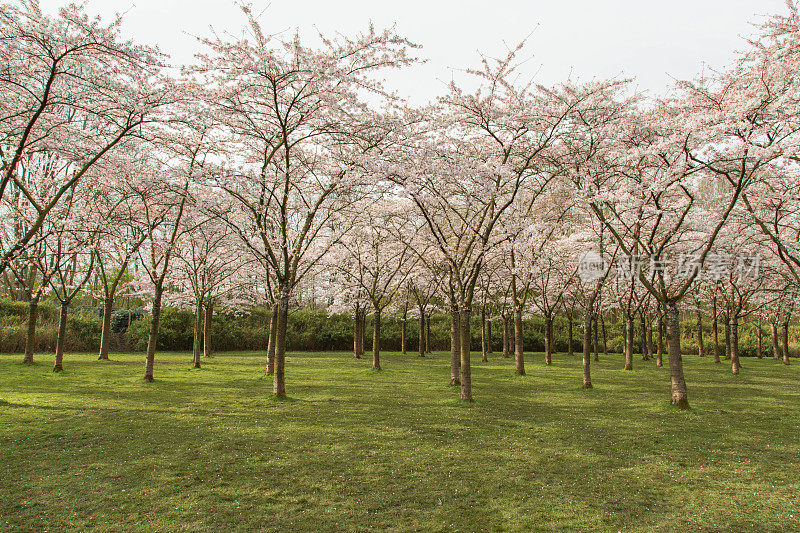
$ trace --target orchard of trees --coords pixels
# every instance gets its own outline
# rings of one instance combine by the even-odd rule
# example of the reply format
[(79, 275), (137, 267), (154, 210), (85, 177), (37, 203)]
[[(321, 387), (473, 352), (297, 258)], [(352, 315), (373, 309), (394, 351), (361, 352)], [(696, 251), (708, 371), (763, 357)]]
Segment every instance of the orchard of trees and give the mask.
[[(554, 323), (568, 324), (569, 348), (582, 343), (582, 387), (592, 388), (592, 352), (607, 351), (607, 326), (618, 323), (624, 333), (624, 369), (634, 368), (634, 345), (645, 359), (668, 367), (672, 405), (689, 408), (691, 385), (684, 379), (680, 327), (696, 323), (699, 353), (742, 373), (739, 336), (744, 323), (757, 325), (758, 351), (789, 365), (789, 326), (800, 290), (800, 20), (797, 4), (761, 24), (730, 68), (676, 84), (666, 97), (637, 94), (630, 79), (567, 81), (549, 87), (526, 81), (520, 70), (522, 44), (500, 59), (486, 58), (469, 71), (469, 82), (451, 83), (437, 100), (416, 108), (380, 81), (385, 71), (414, 65), (418, 46), (393, 31), (369, 27), (357, 36), (320, 36), (312, 45), (294, 35), (270, 36), (247, 6), (241, 7), (247, 28), (238, 36), (227, 33), (200, 39), (203, 50), (194, 63), (177, 68), (159, 51), (121, 38), (122, 19), (103, 22), (74, 5), (46, 15), (34, 0), (0, 6), (0, 274), (5, 294), (29, 305), (25, 362), (33, 363), (38, 307), (45, 299), (60, 308), (54, 372), (70, 364), (63, 351), (68, 315), (76, 300), (90, 295), (104, 305), (98, 358), (109, 359), (112, 314), (121, 297), (146, 301), (149, 334), (142, 379), (154, 380), (162, 308), (179, 306), (194, 312), (194, 366), (211, 350), (214, 310), (269, 309), (264, 364), (275, 396), (286, 396), (293, 370), (285, 361), (289, 313), (311, 299), (332, 313), (353, 313), (353, 356), (364, 357), (370, 335), (372, 369), (381, 370), (381, 326), (388, 315), (402, 320), (402, 350), (425, 355), (432, 314), (450, 320), (450, 382), (465, 403), (482, 394), (472, 386), (472, 341), (480, 335), (483, 360), (494, 350), (513, 359), (516, 374), (526, 374), (523, 320), (534, 315), (543, 321), (545, 366), (556, 357)], [(703, 324), (713, 323), (713, 344), (702, 340)], [(502, 347), (491, 347), (492, 331), (502, 331)], [(418, 347), (406, 342), (414, 325)]]

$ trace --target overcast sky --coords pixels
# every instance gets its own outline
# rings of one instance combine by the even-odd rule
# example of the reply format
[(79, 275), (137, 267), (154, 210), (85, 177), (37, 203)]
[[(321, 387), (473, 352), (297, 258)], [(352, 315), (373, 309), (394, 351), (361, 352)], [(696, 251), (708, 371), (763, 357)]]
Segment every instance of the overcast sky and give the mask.
[[(508, 46), (514, 46), (527, 36), (525, 75), (547, 85), (571, 77), (584, 80), (596, 77), (635, 77), (639, 88), (655, 95), (665, 92), (674, 79), (694, 78), (703, 68), (720, 68), (730, 63), (736, 51), (745, 48), (743, 37), (753, 33), (753, 24), (771, 13), (786, 13), (785, 0), (488, 0), (409, 0), (389, 3), (372, 0), (253, 0), (253, 6), (268, 33), (300, 31), (302, 36), (314, 36), (317, 28), (324, 33), (342, 32), (348, 35), (365, 29), (371, 19), (379, 29), (396, 23), (398, 33), (423, 46), (419, 53), (428, 63), (387, 77), (389, 84), (419, 105), (443, 92), (444, 84), (466, 67), (477, 66), (481, 53), (494, 57), (504, 56)], [(231, 0), (87, 0), (87, 11), (106, 17), (118, 12), (125, 13), (125, 36), (147, 44), (156, 44), (177, 63), (188, 63), (199, 48), (194, 35), (208, 35), (210, 26), (219, 32), (240, 33), (246, 19)], [(65, 2), (61, 0), (40, 0), (43, 9), (54, 10)]]

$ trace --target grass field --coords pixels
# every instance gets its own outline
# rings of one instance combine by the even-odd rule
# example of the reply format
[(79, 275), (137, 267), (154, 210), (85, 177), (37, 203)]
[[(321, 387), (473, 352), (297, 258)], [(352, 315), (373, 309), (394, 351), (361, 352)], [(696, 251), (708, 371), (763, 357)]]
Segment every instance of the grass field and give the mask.
[(414, 531), (535, 530), (800, 531), (800, 363), (786, 367), (769, 360), (744, 359), (741, 376), (731, 376), (729, 366), (691, 356), (684, 358), (692, 411), (670, 408), (667, 369), (636, 360), (634, 371), (623, 372), (621, 356), (602, 357), (593, 367), (594, 390), (581, 390), (579, 358), (557, 354), (551, 367), (544, 366), (541, 354), (528, 354), (527, 376), (514, 376), (512, 361), (493, 356), (489, 363), (473, 362), (475, 404), (459, 405), (456, 391), (448, 385), (448, 354), (440, 353), (421, 359), (390, 352), (382, 355), (383, 372), (371, 372), (369, 358), (356, 360), (346, 353), (293, 353), (287, 358), (287, 401), (270, 399), (271, 384), (263, 376), (263, 356), (255, 354), (221, 354), (205, 361), (203, 370), (190, 369), (189, 354), (157, 354), (156, 383), (142, 384), (143, 355), (112, 354), (112, 362), (99, 362), (94, 355), (65, 355), (65, 373), (51, 374), (52, 356), (38, 356), (36, 366), (22, 366), (20, 356), (0, 355), (0, 530), (209, 531), (260, 530), (304, 531), (381, 530)]

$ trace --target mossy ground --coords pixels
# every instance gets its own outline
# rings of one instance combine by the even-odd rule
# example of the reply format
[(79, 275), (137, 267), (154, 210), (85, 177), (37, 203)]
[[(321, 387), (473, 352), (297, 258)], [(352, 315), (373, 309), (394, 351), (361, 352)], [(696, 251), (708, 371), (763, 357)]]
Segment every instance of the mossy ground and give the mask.
[(692, 411), (670, 408), (668, 370), (637, 360), (632, 371), (624, 371), (621, 356), (606, 356), (592, 366), (594, 389), (581, 389), (580, 358), (557, 354), (551, 367), (544, 366), (542, 354), (527, 354), (527, 376), (515, 376), (512, 360), (493, 355), (488, 363), (473, 362), (474, 405), (457, 402), (457, 390), (449, 385), (449, 355), (382, 354), (383, 372), (372, 372), (369, 356), (357, 361), (348, 353), (291, 353), (287, 361), (287, 400), (273, 401), (262, 354), (218, 354), (193, 370), (189, 353), (157, 354), (154, 383), (142, 383), (143, 355), (112, 354), (112, 361), (97, 361), (94, 354), (66, 354), (63, 373), (51, 373), (52, 356), (37, 355), (35, 366), (22, 365), (20, 355), (0, 355), (0, 530), (207, 531), (264, 530), (304, 531), (387, 530), (407, 531), (542, 530), (800, 531), (800, 361), (787, 367), (769, 359), (744, 359), (740, 376), (732, 376), (728, 364), (714, 365), (710, 358), (684, 357)]

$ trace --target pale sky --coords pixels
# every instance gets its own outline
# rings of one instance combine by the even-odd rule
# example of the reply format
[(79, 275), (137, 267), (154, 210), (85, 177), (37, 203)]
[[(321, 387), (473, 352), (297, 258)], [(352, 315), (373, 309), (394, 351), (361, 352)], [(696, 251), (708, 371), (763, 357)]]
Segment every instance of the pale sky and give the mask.
[[(753, 33), (752, 23), (763, 20), (765, 15), (787, 12), (784, 0), (494, 0), (486, 2), (471, 0), (408, 0), (394, 3), (362, 0), (252, 0), (254, 12), (263, 12), (260, 19), (266, 33), (301, 31), (301, 36), (313, 37), (315, 32), (352, 34), (366, 28), (370, 20), (380, 29), (395, 24), (399, 33), (424, 47), (417, 53), (429, 62), (387, 77), (389, 85), (418, 105), (444, 92), (444, 84), (463, 69), (479, 65), (480, 53), (493, 57), (505, 56), (507, 48), (528, 37), (524, 75), (546, 85), (569, 78), (584, 80), (595, 78), (636, 77), (638, 88), (654, 95), (663, 94), (675, 79), (693, 78), (704, 68), (722, 68), (731, 62), (736, 51), (745, 48), (743, 37)], [(200, 48), (193, 35), (207, 35), (211, 26), (218, 32), (240, 33), (246, 19), (231, 0), (87, 0), (87, 11), (106, 17), (116, 12), (125, 12), (125, 36), (146, 44), (156, 44), (177, 63), (188, 63)], [(50, 11), (65, 3), (61, 0), (40, 0), (43, 8)]]

